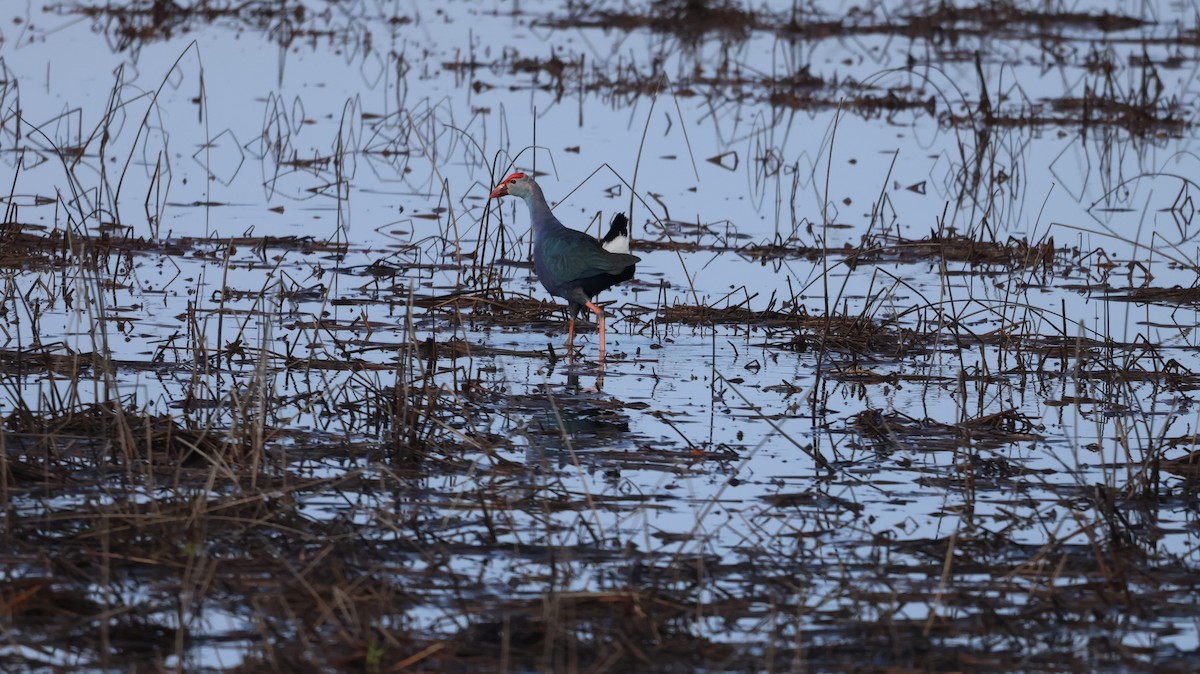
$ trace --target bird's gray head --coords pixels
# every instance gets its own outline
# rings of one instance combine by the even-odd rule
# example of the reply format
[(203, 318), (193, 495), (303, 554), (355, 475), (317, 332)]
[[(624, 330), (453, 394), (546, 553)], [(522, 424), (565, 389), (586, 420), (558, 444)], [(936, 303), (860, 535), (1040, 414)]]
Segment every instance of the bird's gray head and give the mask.
[(538, 188), (532, 177), (522, 173), (519, 172), (511, 174), (491, 191), (490, 198), (496, 198), (509, 195), (526, 199), (530, 196), (536, 193)]

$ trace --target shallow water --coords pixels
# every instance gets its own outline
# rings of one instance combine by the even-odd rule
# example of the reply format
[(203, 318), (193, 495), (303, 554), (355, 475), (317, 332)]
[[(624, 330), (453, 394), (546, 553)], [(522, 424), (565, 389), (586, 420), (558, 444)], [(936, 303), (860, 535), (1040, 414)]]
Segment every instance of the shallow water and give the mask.
[[(931, 16), (915, 4), (890, 13), (826, 3), (786, 30), (791, 4), (755, 6), (754, 24), (697, 13), (658, 19), (676, 3), (626, 5), (329, 3), (309, 2), (152, 11), (141, 3), (98, 8), (67, 2), (3, 18), (3, 161), (11, 168), (10, 231), (69, 233), (67, 244), (4, 261), (4, 348), (27, 359), (4, 369), (9, 460), (77, 468), (74, 484), (7, 477), (5, 603), (17, 606), (28, 583), (92, 597), (87, 627), (15, 625), (40, 654), (2, 650), (23, 671), (125, 667), (98, 615), (114, 606), (176, 634), (137, 656), (190, 671), (259, 667), (273, 643), (304, 642), (309, 663), (332, 670), (372, 658), (441, 670), (477, 666), (492, 615), (543, 620), (532, 633), (505, 622), (504, 668), (520, 671), (570, 669), (555, 648), (574, 643), (577, 668), (646, 665), (639, 648), (665, 670), (839, 669), (839, 648), (880, 648), (876, 667), (963, 667), (993, 650), (1033, 653), (1032, 660), (988, 660), (994, 668), (1184, 668), (1198, 645), (1190, 573), (1195, 571), (1194, 483), (1158, 468), (1194, 448), (1195, 298), (1144, 294), (1194, 287), (1195, 13), (1177, 7), (1114, 2), (1106, 11), (1147, 21), (1127, 28), (1062, 15), (1050, 21)], [(487, 203), (488, 190), (511, 170), (534, 170), (564, 223), (598, 233), (615, 211), (630, 212), (640, 263), (636, 280), (611, 291), (609, 359), (599, 368), (590, 330), (579, 358), (567, 363), (561, 313), (514, 311), (512, 301), (549, 299), (530, 271), (528, 217), (519, 202)], [(29, 432), (14, 412), (52, 417), (84, 403), (110, 401), (236, 442), (194, 464), (177, 457), (122, 455), (100, 431)], [(624, 591), (683, 607), (609, 664), (588, 645), (606, 644), (607, 620), (586, 624), (578, 641), (553, 633), (551, 609)], [(211, 504), (122, 552), (92, 549), (109, 517), (162, 515), (193, 498)], [(104, 574), (69, 574), (46, 558), (104, 559)], [(418, 391), (414, 426), (398, 428), (395, 407), (407, 385)], [(30, 366), (38, 348), (59, 355), (86, 354), (80, 366)], [(713, 648), (684, 659), (664, 646), (683, 636)], [(67, 527), (47, 542), (27, 528), (38, 518)], [(879, 328), (872, 343), (836, 317)], [(289, 577), (303, 585), (315, 609), (290, 594)], [(1109, 614), (1141, 601), (1149, 608), (1119, 620)], [(222, 521), (221, 509), (263, 507)]]

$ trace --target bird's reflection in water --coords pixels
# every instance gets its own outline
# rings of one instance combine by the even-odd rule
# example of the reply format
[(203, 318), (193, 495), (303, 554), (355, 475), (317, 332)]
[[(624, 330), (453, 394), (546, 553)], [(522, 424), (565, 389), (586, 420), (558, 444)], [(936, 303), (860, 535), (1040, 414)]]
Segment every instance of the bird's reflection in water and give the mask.
[(601, 364), (597, 371), (593, 387), (587, 388), (581, 387), (581, 374), (578, 370), (568, 369), (565, 391), (575, 394), (586, 392), (591, 393), (602, 393), (604, 378), (604, 368)]
[(590, 368), (569, 368), (565, 370), (565, 383), (557, 385), (548, 383), (543, 385), (539, 393), (511, 401), (511, 405), (528, 413), (528, 428), (533, 440), (549, 450), (573, 449), (577, 451), (618, 449), (628, 442), (630, 419), (622, 402), (602, 392), (603, 373)]
[[(596, 363), (594, 387), (586, 388), (581, 386), (582, 377), (586, 374), (590, 375), (589, 369), (584, 361), (576, 365), (573, 349), (568, 349), (568, 358), (565, 366), (566, 382), (564, 391), (571, 394), (576, 394), (584, 392), (601, 393), (603, 388), (605, 372), (605, 363), (602, 359)], [(553, 376), (559, 362), (551, 348), (551, 356), (547, 373), (548, 378)]]

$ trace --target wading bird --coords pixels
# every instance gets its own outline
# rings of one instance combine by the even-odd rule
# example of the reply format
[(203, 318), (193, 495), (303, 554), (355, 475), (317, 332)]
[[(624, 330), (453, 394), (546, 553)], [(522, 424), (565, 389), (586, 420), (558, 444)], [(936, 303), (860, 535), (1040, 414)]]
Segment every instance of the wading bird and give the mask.
[[(555, 217), (546, 201), (542, 190), (531, 176), (514, 172), (492, 190), (490, 198), (513, 196), (523, 199), (529, 208), (533, 237), (533, 258), (536, 275), (549, 293), (567, 299), (569, 320), (567, 347), (573, 347), (576, 317), (585, 307), (596, 314), (599, 327), (599, 358), (603, 361), (605, 350), (605, 317), (602, 309), (592, 302), (592, 297), (618, 283), (632, 278), (639, 257), (623, 252), (610, 252), (606, 245), (586, 233), (566, 227)], [(613, 241), (620, 242), (622, 229), (627, 230), (627, 220), (623, 214), (614, 218), (613, 227), (618, 232), (609, 231)], [(628, 237), (624, 236), (624, 248), (628, 252)]]

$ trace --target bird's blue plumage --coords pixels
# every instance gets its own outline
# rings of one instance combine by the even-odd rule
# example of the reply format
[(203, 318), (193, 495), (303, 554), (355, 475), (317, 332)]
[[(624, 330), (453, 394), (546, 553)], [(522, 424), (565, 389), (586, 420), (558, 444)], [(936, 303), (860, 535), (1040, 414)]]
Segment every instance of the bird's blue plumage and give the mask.
[(568, 300), (573, 315), (577, 314), (589, 300), (600, 292), (632, 277), (639, 257), (627, 254), (612, 253), (605, 250), (600, 242), (585, 233), (561, 226), (557, 228), (547, 228), (539, 238), (535, 234), (534, 251), (534, 266), (540, 281), (549, 292)]
[(640, 258), (631, 254), (608, 252), (599, 240), (583, 232), (565, 227), (551, 211), (539, 186), (531, 178), (515, 173), (503, 185), (505, 193), (522, 198), (528, 204), (534, 237), (533, 260), (536, 274), (547, 291), (568, 301), (572, 316), (576, 315), (596, 294), (632, 277)]

